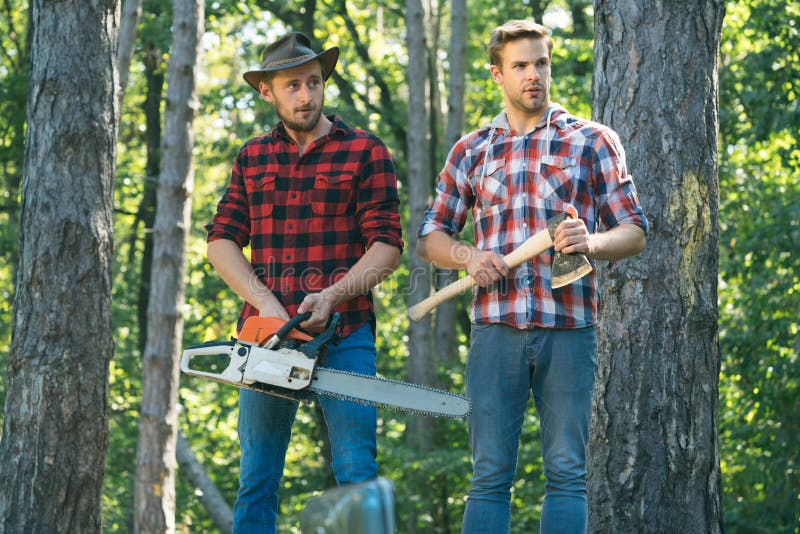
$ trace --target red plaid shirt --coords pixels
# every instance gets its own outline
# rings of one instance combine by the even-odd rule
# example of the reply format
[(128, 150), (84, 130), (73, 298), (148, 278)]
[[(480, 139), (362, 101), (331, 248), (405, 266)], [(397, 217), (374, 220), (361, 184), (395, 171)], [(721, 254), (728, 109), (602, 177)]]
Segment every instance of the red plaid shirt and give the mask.
[[(438, 229), (450, 235), (460, 232), (465, 225), (468, 209), (472, 210), (476, 248), (506, 255), (535, 233), (546, 228), (547, 219), (565, 210), (568, 203), (574, 205), (590, 232), (595, 232), (600, 222), (608, 229), (623, 223), (634, 224), (647, 231), (647, 221), (640, 206), (632, 179), (626, 169), (624, 151), (616, 133), (602, 125), (575, 117), (558, 105), (552, 105), (544, 118), (532, 132), (523, 135), (512, 133), (504, 111), (488, 126), (466, 135), (454, 146), (440, 175), (436, 197), (419, 231), (420, 237)], [(519, 266), (506, 278), (487, 288), (475, 288), (471, 310), (472, 320), (477, 323), (501, 323), (523, 329), (535, 327), (578, 328), (596, 324), (597, 306), (595, 272), (563, 288), (551, 289), (550, 268), (554, 253), (552, 249)]]
[[(346, 273), (376, 240), (403, 249), (395, 168), (388, 150), (379, 138), (362, 130), (351, 128), (338, 117), (330, 116), (333, 125), (329, 133), (308, 146), (302, 157), (281, 123), (268, 134), (250, 140), (241, 149), (234, 163), (229, 184), (217, 207), (212, 223), (207, 226), (208, 240), (229, 239), (242, 248), (251, 244), (251, 263), (256, 273), (292, 316), (307, 294), (318, 292), (334, 283)], [(339, 305), (335, 310), (342, 313), (346, 336), (369, 321), (374, 324), (372, 296), (368, 294), (356, 297)], [(245, 302), (241, 312), (239, 326), (248, 317), (259, 313), (250, 303)]]

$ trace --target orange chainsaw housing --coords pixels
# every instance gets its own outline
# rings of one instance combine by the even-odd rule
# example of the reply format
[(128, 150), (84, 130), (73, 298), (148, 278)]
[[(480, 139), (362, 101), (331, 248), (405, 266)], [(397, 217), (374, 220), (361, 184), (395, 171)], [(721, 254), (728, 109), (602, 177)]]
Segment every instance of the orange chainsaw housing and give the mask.
[[(247, 318), (241, 330), (238, 335), (238, 340), (258, 344), (262, 344), (279, 330), (287, 321), (277, 317), (252, 316)], [(292, 329), (284, 339), (293, 339), (305, 342), (312, 340), (314, 338), (296, 329)]]

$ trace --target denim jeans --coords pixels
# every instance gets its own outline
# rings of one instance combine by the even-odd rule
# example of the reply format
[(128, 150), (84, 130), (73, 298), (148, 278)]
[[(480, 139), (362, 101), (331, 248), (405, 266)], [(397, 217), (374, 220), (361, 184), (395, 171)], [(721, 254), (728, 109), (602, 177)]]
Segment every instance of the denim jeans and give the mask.
[[(239, 534), (276, 533), (278, 490), (284, 467), (285, 457), (298, 404), (293, 401), (240, 388), (238, 426), (241, 451), (240, 472), (240, 484), (234, 507), (234, 533)], [(328, 428), (332, 451), (332, 466), (338, 485), (377, 478), (376, 408), (336, 399), (318, 396)], [(376, 371), (376, 349), (370, 325), (366, 325), (345, 338), (337, 346), (329, 345), (325, 367), (373, 375)]]
[(473, 459), (473, 471), (462, 528), (464, 534), (500, 534), (510, 532), (510, 491), (516, 471), (520, 434), (531, 392), (541, 425), (541, 445), (546, 483), (540, 528), (542, 533), (584, 534), (587, 519), (586, 478), (586, 447), (588, 442), (590, 414), (596, 367), (596, 329), (592, 327), (580, 329), (544, 329), (520, 330), (500, 324), (473, 324), (466, 374), (466, 389), (473, 406), (468, 422)]

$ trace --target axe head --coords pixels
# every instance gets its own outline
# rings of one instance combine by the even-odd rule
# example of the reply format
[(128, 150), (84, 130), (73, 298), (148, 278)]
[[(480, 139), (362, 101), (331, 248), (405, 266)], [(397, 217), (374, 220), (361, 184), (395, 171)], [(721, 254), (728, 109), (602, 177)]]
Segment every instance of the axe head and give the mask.
[[(572, 253), (566, 254), (556, 251), (551, 267), (551, 286), (553, 289), (565, 286), (579, 279), (592, 271), (592, 266), (584, 254), (580, 253)], [(563, 212), (547, 220), (547, 225), (551, 240), (554, 240), (555, 229), (560, 223), (568, 217), (567, 212)], [(574, 213), (573, 217), (578, 215), (571, 206)]]

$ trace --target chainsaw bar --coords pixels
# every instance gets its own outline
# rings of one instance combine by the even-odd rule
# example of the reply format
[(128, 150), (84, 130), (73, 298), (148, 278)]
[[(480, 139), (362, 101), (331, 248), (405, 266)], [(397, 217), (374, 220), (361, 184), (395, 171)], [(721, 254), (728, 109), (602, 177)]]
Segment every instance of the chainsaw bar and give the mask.
[(471, 412), (471, 403), (467, 398), (441, 389), (379, 377), (321, 367), (316, 369), (309, 390), (317, 394), (366, 405), (427, 416), (457, 418), (465, 417)]

